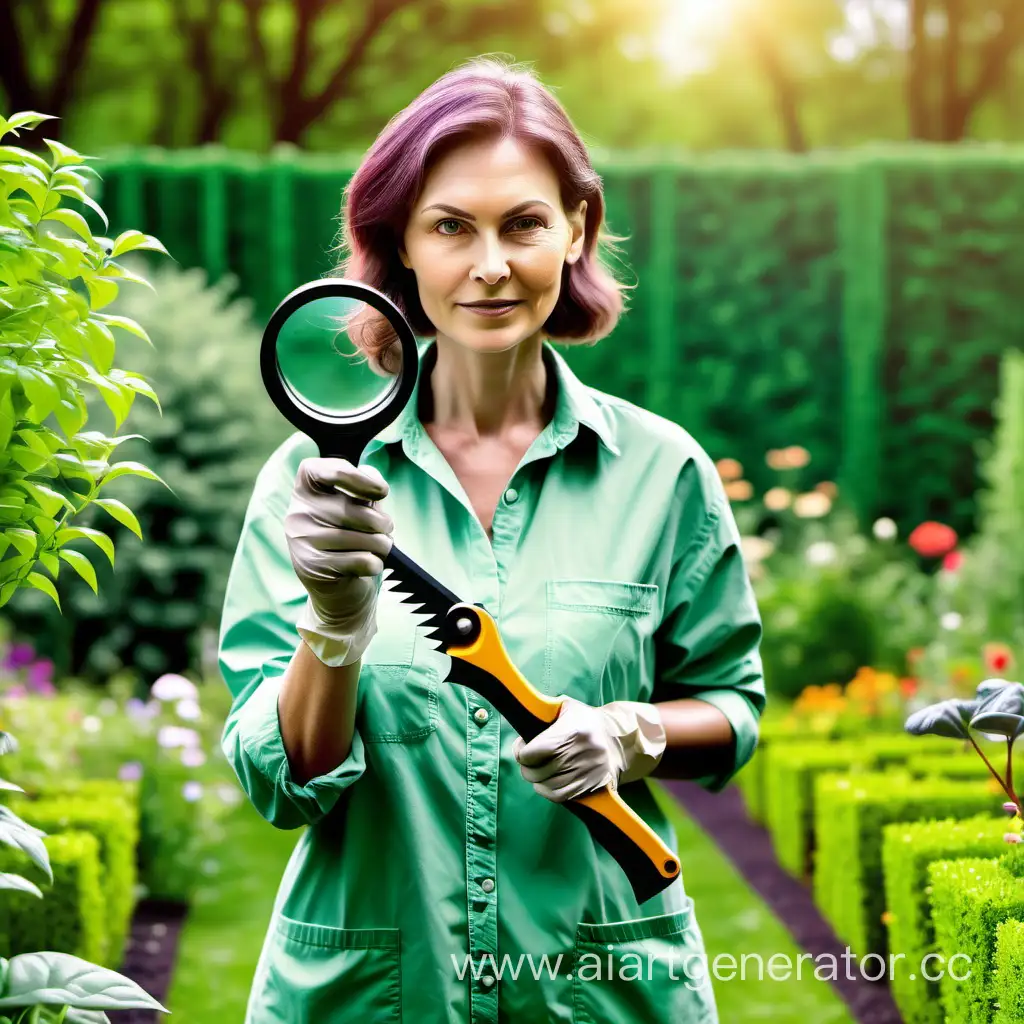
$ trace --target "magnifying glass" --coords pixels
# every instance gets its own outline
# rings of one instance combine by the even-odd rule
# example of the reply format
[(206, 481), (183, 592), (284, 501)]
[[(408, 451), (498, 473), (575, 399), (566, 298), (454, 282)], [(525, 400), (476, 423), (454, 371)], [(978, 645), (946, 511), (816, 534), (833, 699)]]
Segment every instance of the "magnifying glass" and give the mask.
[[(317, 444), (321, 458), (344, 458), (357, 467), (368, 442), (400, 416), (414, 389), (419, 367), (415, 334), (399, 308), (383, 293), (361, 282), (344, 279), (324, 279), (301, 286), (287, 296), (273, 313), (264, 332), (260, 357), (262, 377), (270, 398), (285, 418)], [(452, 663), (445, 680), (468, 686), (490, 702), (527, 743), (556, 720), (562, 703), (539, 692), (521, 675), (506, 651), (494, 620), (482, 606), (466, 603), (393, 545), (383, 564), (390, 590), (421, 617), (418, 624)], [(584, 822), (591, 834), (623, 868), (640, 903), (669, 886), (680, 871), (674, 852), (610, 786), (562, 804)], [(361, 339), (376, 312), (385, 317), (399, 339), (401, 360), (395, 375), (374, 369), (354, 339)]]
[[(418, 371), (418, 354), (415, 335), (400, 309), (383, 293), (365, 284), (344, 279), (327, 279), (308, 283), (291, 292), (274, 311), (265, 331), (261, 351), (261, 370), (266, 390), (279, 411), (297, 428), (317, 443), (321, 457), (345, 458), (357, 467), (367, 443), (400, 415), (412, 393)], [(381, 313), (396, 333), (400, 347), (400, 369), (394, 376), (375, 369), (353, 339), (367, 331), (367, 318)]]

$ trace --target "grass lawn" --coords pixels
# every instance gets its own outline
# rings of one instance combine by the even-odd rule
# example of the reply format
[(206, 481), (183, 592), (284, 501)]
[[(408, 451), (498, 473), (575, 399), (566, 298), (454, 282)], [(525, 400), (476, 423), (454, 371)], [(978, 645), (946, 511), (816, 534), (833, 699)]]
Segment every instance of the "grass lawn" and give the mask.
[[(165, 1004), (177, 1019), (193, 1024), (224, 1024), (242, 1021), (249, 989), (279, 883), (288, 858), (301, 833), (273, 829), (245, 801), (233, 809), (226, 820), (221, 870), (202, 884), (182, 934), (175, 976)], [(655, 790), (672, 819), (679, 839), (686, 889), (695, 901), (709, 961), (720, 953), (731, 953), (738, 958), (745, 953), (759, 953), (765, 964), (773, 953), (787, 954), (795, 965), (799, 951), (786, 930), (707, 837), (666, 792), (656, 785)], [(801, 980), (773, 981), (767, 976), (758, 981), (755, 961), (748, 961), (745, 980), (713, 981), (722, 1022), (770, 1020), (784, 1024), (851, 1024), (852, 1018), (828, 984), (813, 977), (813, 964), (804, 961)]]

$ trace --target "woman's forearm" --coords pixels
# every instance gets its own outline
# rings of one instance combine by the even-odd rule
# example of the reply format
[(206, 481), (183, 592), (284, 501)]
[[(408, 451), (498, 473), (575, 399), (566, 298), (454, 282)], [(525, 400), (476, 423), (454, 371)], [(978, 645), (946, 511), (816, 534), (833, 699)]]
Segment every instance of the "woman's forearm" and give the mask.
[(299, 786), (336, 768), (349, 756), (354, 729), (360, 662), (347, 666), (330, 667), (323, 664), (304, 642), (300, 641), (283, 679), (278, 701), (280, 728), (293, 779)]
[(666, 749), (652, 776), (679, 779), (690, 779), (719, 774), (731, 770), (735, 762), (735, 738), (731, 724), (725, 714), (712, 704), (693, 698), (682, 699), (655, 703), (666, 732)]

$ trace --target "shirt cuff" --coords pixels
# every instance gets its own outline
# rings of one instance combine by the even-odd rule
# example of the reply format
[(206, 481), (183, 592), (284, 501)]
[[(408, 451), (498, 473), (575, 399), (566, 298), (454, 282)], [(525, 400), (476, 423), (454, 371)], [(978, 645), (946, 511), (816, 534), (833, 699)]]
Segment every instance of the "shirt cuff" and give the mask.
[(734, 689), (716, 689), (693, 694), (693, 699), (702, 700), (719, 709), (728, 718), (735, 737), (735, 753), (734, 764), (729, 772), (704, 777), (693, 780), (713, 793), (721, 792), (733, 777), (751, 758), (757, 745), (759, 729), (759, 717), (751, 703), (743, 693)]
[(362, 776), (365, 770), (365, 753), (363, 741), (358, 729), (354, 730), (349, 754), (335, 769), (299, 785), (293, 778), (280, 727), (278, 700), (284, 677), (283, 673), (262, 680), (240, 710), (237, 721), (238, 736), (243, 753), (257, 771), (273, 788), (273, 805), (277, 805), (279, 800), (292, 807), (306, 824), (315, 824), (333, 808), (344, 790)]

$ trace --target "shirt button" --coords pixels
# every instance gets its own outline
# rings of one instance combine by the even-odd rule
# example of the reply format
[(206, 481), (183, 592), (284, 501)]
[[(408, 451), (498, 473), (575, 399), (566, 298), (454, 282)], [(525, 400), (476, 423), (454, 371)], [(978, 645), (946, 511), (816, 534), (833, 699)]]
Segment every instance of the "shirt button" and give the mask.
[(486, 988), (493, 986), (495, 980), (493, 976), (489, 975), (483, 975), (480, 980), (482, 985)]
[(504, 499), (505, 503), (510, 505), (515, 503), (519, 497), (519, 493), (516, 488), (510, 486), (504, 493)]
[(490, 893), (494, 888), (495, 884), (492, 878), (485, 878), (481, 883), (481, 887), (484, 892)]
[(486, 708), (481, 707), (476, 710), (474, 714), (474, 718), (478, 723), (483, 724), (487, 722), (490, 714)]
[(477, 779), (483, 783), (488, 783), (492, 776), (492, 771), (485, 769), (478, 769), (476, 772)]

